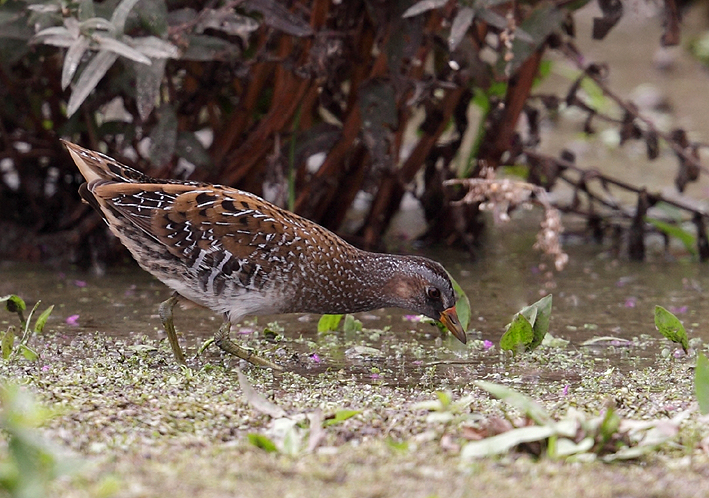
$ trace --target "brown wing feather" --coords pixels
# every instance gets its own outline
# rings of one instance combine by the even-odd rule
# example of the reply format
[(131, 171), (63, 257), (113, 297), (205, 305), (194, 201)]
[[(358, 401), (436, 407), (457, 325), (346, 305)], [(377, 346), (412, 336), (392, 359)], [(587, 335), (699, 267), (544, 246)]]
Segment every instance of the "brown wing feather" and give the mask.
[(93, 193), (101, 205), (119, 214), (153, 238), (163, 244), (168, 251), (188, 264), (196, 258), (200, 249), (211, 252), (225, 250), (237, 259), (248, 259), (253, 257), (255, 252), (268, 253), (280, 247), (286, 247), (296, 240), (309, 240), (317, 233), (337, 240), (327, 241), (336, 244), (343, 244), (341, 240), (312, 222), (264, 201), (257, 197), (231, 188), (211, 185), (200, 187), (178, 184), (106, 183), (94, 185)]

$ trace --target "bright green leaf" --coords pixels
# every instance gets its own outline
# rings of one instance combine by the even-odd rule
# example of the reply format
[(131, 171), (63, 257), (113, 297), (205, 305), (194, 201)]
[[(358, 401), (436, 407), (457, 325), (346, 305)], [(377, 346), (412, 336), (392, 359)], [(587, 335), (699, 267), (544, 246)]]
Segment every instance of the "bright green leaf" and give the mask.
[(361, 413), (361, 410), (338, 410), (335, 414), (334, 418), (329, 419), (324, 422), (324, 426), (329, 426), (337, 424), (349, 419)]
[(399, 442), (394, 440), (390, 438), (389, 437), (386, 441), (388, 447), (396, 451), (400, 452), (404, 452), (408, 451), (409, 447), (408, 443), (407, 441), (403, 441)]
[(442, 409), (445, 409), (451, 405), (452, 399), (452, 393), (449, 391), (436, 391), (436, 394), (441, 404)]
[(686, 354), (689, 347), (688, 340), (685, 328), (676, 316), (664, 308), (656, 304), (654, 313), (655, 317), (655, 325), (662, 335), (671, 341), (681, 345)]
[(333, 314), (331, 315), (322, 315), (318, 322), (318, 326), (317, 329), (319, 333), (322, 333), (330, 331), (336, 331), (343, 317), (343, 314)]
[(24, 344), (20, 344), (18, 350), (27, 360), (31, 361), (35, 361), (39, 359), (39, 354), (35, 350)]
[(534, 333), (533, 328), (528, 319), (523, 315), (519, 313), (514, 316), (513, 322), (508, 325), (507, 329), (500, 340), (500, 345), (501, 349), (506, 350), (516, 351), (522, 347), (532, 343), (534, 339)]
[(467, 331), (470, 323), (470, 318), (471, 314), (470, 309), (470, 301), (467, 295), (457, 282), (456, 280), (450, 277), (454, 290), (458, 296), (458, 299), (455, 306), (459, 321), (462, 327), (463, 331)]
[(249, 443), (255, 446), (268, 452), (276, 452), (277, 448), (273, 441), (267, 437), (261, 434), (253, 433), (249, 433), (247, 436)]
[(0, 345), (2, 349), (2, 358), (5, 359), (9, 358), (13, 350), (15, 338), (15, 328), (11, 325), (3, 336), (2, 341), (0, 341)]
[(701, 414), (705, 415), (709, 413), (709, 361), (704, 354), (700, 352), (697, 357), (695, 372), (695, 393)]

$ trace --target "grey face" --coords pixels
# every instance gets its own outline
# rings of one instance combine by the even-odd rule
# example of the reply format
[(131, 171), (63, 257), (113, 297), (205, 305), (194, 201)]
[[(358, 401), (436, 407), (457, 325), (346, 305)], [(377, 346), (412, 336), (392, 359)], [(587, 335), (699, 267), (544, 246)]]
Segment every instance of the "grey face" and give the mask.
[(399, 286), (401, 290), (397, 293), (408, 301), (410, 309), (436, 320), (440, 320), (440, 316), (442, 312), (454, 306), (456, 301), (454, 289), (448, 275), (441, 265), (426, 258), (415, 256), (402, 257), (404, 266)]

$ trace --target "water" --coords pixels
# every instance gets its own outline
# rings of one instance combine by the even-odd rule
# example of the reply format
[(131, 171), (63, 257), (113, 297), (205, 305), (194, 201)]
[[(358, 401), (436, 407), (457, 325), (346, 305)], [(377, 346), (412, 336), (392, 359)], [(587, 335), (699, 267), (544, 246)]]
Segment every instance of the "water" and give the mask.
[[(656, 303), (676, 313), (684, 322), (691, 336), (709, 340), (709, 333), (699, 324), (706, 323), (709, 311), (702, 293), (709, 285), (709, 268), (685, 259), (639, 263), (612, 258), (604, 247), (580, 244), (568, 246), (571, 261), (563, 273), (549, 270), (543, 256), (533, 249), (535, 215), (491, 229), (485, 252), (475, 261), (460, 253), (450, 251), (429, 255), (443, 262), (468, 294), (471, 302), (472, 324), (469, 345), (462, 345), (450, 336), (441, 336), (433, 326), (414, 322), (402, 310), (381, 310), (357, 315), (366, 330), (359, 332), (318, 334), (316, 315), (282, 315), (248, 320), (231, 333), (235, 339), (251, 347), (276, 351), (274, 359), (287, 368), (308, 375), (327, 369), (339, 369), (346, 380), (406, 385), (428, 382), (458, 385), (489, 375), (515, 375), (524, 381), (578, 383), (589, 362), (569, 367), (544, 365), (560, 352), (568, 358), (582, 351), (602, 368), (632, 369), (652, 361), (670, 344), (656, 333), (652, 314)], [(16, 293), (31, 305), (41, 298), (40, 311), (50, 304), (56, 305), (47, 327), (50, 335), (45, 340), (65, 342), (89, 341), (97, 331), (126, 345), (164, 337), (156, 306), (171, 294), (167, 288), (137, 267), (111, 270), (105, 277), (22, 264), (6, 263), (0, 266), (0, 295)], [(571, 342), (565, 349), (543, 348), (535, 359), (515, 358), (499, 350), (498, 343), (506, 325), (520, 308), (550, 292), (554, 295), (550, 334)], [(205, 309), (175, 310), (175, 324), (190, 355), (220, 326), (220, 318)], [(273, 320), (284, 330), (276, 344), (265, 340), (262, 329)], [(225, 360), (220, 351), (213, 345), (194, 365)], [(17, 321), (12, 315), (4, 312), (0, 328)], [(172, 359), (166, 346), (160, 351), (169, 365)], [(587, 341), (603, 337), (610, 338), (585, 347)]]

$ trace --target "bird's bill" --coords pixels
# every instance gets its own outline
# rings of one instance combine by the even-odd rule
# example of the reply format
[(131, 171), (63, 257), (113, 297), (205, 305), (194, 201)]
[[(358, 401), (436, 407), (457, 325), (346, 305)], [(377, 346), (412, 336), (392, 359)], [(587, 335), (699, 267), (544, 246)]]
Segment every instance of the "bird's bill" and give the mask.
[(464, 344), (466, 343), (467, 339), (466, 334), (458, 318), (455, 306), (452, 306), (442, 312), (440, 316), (440, 320), (456, 338)]

